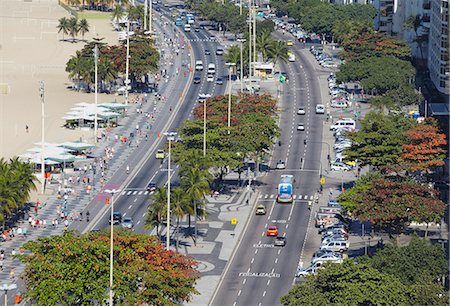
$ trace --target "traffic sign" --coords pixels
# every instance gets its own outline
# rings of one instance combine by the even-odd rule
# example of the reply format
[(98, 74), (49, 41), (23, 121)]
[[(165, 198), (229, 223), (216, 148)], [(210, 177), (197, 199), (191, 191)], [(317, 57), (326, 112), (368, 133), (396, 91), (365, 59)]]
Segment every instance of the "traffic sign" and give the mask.
[(323, 177), (321, 178), (320, 179), (320, 184), (323, 184), (321, 185), (325, 184), (325, 178)]
[(231, 221), (231, 223), (232, 225), (236, 225), (237, 223), (237, 219), (236, 218), (232, 218)]

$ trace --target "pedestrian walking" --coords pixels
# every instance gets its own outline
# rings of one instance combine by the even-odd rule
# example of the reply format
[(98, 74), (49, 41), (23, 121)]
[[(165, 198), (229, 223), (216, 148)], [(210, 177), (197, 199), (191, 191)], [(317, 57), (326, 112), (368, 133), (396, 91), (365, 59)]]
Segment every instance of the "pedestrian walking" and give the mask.
[(15, 268), (12, 268), (10, 272), (10, 276), (9, 274), (11, 280), (12, 279), (15, 277)]
[(26, 129), (26, 133), (29, 133), (29, 127), (27, 124), (25, 128)]

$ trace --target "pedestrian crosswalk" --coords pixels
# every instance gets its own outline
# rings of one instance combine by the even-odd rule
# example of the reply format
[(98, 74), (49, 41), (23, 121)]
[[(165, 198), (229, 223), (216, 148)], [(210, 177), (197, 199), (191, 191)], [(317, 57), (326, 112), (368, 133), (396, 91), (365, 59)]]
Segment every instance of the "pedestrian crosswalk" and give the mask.
[[(293, 195), (293, 199), (296, 200), (303, 200), (307, 201), (315, 199), (314, 198), (314, 196), (310, 195)], [(259, 199), (262, 199), (273, 200), (277, 198), (277, 195), (275, 194), (261, 194), (260, 196), (259, 194)]]
[(196, 42), (215, 42), (215, 40), (209, 39), (190, 39), (187, 41)]
[(137, 196), (146, 195), (150, 195), (154, 193), (154, 191), (142, 190), (125, 190), (120, 194), (123, 196)]

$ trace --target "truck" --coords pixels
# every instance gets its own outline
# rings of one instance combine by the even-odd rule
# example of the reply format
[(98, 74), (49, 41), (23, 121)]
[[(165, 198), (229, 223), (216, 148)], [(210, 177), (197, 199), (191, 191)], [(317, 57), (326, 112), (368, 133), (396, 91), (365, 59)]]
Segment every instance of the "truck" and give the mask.
[(194, 14), (186, 14), (186, 22), (189, 24), (194, 24), (195, 20), (194, 16), (192, 15)]
[(281, 175), (278, 187), (277, 203), (292, 203), (293, 201), (293, 190), (294, 176), (292, 175)]

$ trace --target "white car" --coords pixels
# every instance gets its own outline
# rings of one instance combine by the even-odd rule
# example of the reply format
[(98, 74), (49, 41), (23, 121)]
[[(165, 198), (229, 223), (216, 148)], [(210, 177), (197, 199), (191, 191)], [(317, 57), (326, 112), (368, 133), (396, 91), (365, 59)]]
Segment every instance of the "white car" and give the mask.
[(305, 129), (305, 127), (303, 123), (299, 123), (297, 127), (297, 130), (300, 131), (304, 131)]
[(351, 167), (343, 163), (336, 162), (332, 164), (331, 163), (330, 170), (333, 171), (347, 171), (351, 170)]
[(306, 113), (304, 107), (300, 107), (297, 112), (298, 115), (305, 115)]
[(214, 76), (210, 74), (208, 74), (207, 77), (207, 82), (213, 82), (214, 80)]
[(316, 105), (316, 114), (325, 114), (325, 106), (323, 104), (320, 104)]
[(314, 265), (311, 266), (303, 269), (298, 269), (296, 275), (296, 277), (304, 277), (308, 275), (315, 274), (316, 274), (318, 268)]
[(328, 261), (337, 263), (341, 263), (343, 262), (343, 258), (342, 254), (333, 252), (328, 252), (330, 253), (326, 253), (319, 257), (313, 258), (311, 262), (313, 264), (315, 264), (317, 262), (321, 262)]
[(348, 106), (348, 105), (347, 101), (343, 100), (338, 100), (340, 101), (335, 101), (331, 103), (331, 107), (336, 108), (347, 108)]
[(281, 170), (286, 168), (285, 162), (284, 162), (281, 160), (279, 160), (276, 165), (276, 169), (280, 169)]

